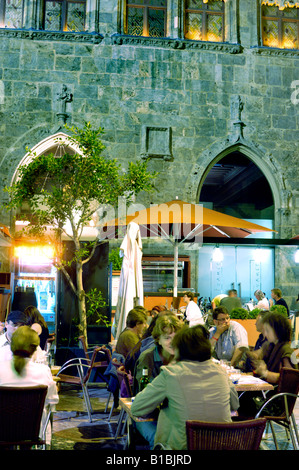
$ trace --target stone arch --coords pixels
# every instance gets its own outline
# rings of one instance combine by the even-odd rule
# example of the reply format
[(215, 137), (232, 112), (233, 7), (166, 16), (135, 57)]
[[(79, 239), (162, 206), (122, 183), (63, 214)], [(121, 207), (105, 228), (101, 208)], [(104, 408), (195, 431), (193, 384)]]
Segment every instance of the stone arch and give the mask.
[(49, 152), (59, 146), (60, 141), (72, 151), (76, 152), (81, 153), (80, 149), (70, 140), (68, 135), (62, 132), (57, 132), (57, 133), (49, 136), (44, 139), (34, 146), (31, 151), (26, 153), (19, 163), (14, 173), (11, 182), (12, 185), (18, 178), (18, 169), (22, 166), (30, 163), (34, 158), (47, 152)]
[(281, 225), (281, 217), (289, 209), (288, 204), (288, 193), (282, 171), (279, 164), (268, 151), (257, 144), (241, 138), (236, 141), (231, 142), (230, 137), (221, 142), (217, 142), (203, 152), (195, 165), (193, 173), (190, 176), (188, 184), (188, 199), (193, 202), (197, 202), (206, 177), (213, 166), (225, 156), (235, 151), (239, 151), (254, 163), (264, 175), (267, 180), (273, 195), (274, 211), (274, 226), (278, 229)]

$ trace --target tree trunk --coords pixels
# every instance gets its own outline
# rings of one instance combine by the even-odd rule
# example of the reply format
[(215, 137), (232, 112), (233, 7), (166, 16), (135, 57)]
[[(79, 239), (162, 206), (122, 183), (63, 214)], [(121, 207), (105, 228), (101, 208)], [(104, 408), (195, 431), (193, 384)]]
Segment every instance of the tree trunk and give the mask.
[(78, 326), (79, 330), (79, 334), (84, 336), (85, 338), (86, 344), (88, 348), (87, 329), (86, 304), (85, 299), (85, 292), (83, 286), (83, 267), (81, 262), (77, 262), (76, 265), (77, 287), (78, 306), (79, 318), (80, 321)]

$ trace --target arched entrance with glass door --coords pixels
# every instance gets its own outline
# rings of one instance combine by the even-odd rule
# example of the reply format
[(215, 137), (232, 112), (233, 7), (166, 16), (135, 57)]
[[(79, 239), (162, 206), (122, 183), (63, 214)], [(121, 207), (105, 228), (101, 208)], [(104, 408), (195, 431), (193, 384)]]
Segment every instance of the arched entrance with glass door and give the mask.
[[(265, 174), (257, 163), (259, 162), (259, 157), (252, 158), (251, 151), (241, 146), (235, 146), (219, 154), (210, 162), (202, 178), (198, 193), (198, 202), (204, 206), (220, 212), (250, 221), (274, 230), (275, 206), (275, 198), (278, 192), (271, 187)], [(244, 304), (254, 297), (255, 290), (261, 289), (269, 299), (274, 283), (274, 248), (255, 245), (250, 246), (221, 244), (221, 239), (215, 240), (215, 245), (204, 245), (199, 251), (198, 290), (201, 296), (212, 299), (219, 294), (227, 294), (229, 289), (236, 289)], [(214, 250), (218, 242), (221, 249), (221, 258), (214, 258)], [(269, 235), (260, 233), (256, 236), (251, 234), (248, 238), (260, 238), (269, 237)]]

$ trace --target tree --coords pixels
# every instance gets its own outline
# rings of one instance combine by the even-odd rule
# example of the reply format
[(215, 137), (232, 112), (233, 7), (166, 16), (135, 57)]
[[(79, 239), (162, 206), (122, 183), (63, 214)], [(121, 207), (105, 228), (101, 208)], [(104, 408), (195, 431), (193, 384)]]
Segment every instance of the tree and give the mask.
[[(29, 223), (25, 230), (25, 234), (40, 239), (50, 239), (57, 249), (54, 263), (64, 274), (78, 300), (79, 324), (79, 332), (87, 339), (86, 299), (88, 295), (84, 290), (83, 281), (83, 265), (89, 261), (93, 255), (99, 242), (96, 238), (88, 247), (80, 242), (83, 230), (92, 219), (97, 210), (108, 205), (116, 207), (120, 196), (127, 201), (142, 191), (152, 191), (156, 173), (148, 172), (146, 161), (129, 162), (126, 172), (115, 159), (111, 159), (102, 154), (105, 147), (100, 138), (104, 132), (103, 128), (93, 129), (88, 121), (83, 128), (65, 126), (70, 133), (68, 139), (78, 150), (74, 153), (64, 153), (61, 157), (53, 154), (36, 156), (30, 151), (32, 159), (27, 165), (22, 166), (19, 170), (18, 180), (11, 186), (3, 189), (11, 196), (5, 206), (6, 210), (15, 210), (20, 212), (20, 208), (25, 205), (29, 208), (23, 216), (27, 221), (29, 216)], [(66, 268), (60, 242), (63, 233), (74, 243), (75, 248), (74, 257), (71, 262), (75, 264), (76, 276), (76, 284), (71, 280)], [(59, 144), (68, 145), (67, 141), (60, 140)], [(92, 291), (93, 302), (96, 300)]]

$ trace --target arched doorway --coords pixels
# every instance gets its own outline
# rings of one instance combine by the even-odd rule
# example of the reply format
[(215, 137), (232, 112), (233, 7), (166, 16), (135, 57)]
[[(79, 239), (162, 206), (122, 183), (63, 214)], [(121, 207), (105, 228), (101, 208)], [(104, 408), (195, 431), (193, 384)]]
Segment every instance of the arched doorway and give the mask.
[(214, 210), (245, 219), (265, 219), (274, 220), (274, 203), (271, 188), (263, 172), (246, 156), (239, 150), (235, 150), (217, 161), (206, 176), (201, 189), (199, 202), (205, 205), (211, 206)]
[[(22, 309), (21, 307), (25, 305), (34, 304), (39, 310), (47, 324), (50, 333), (56, 333), (57, 317), (57, 306), (59, 279), (59, 274), (52, 261), (52, 254), (51, 245), (42, 242), (38, 243), (27, 239), (20, 238), (15, 240), (14, 263), (14, 269), (15, 273), (12, 305), (14, 309)], [(49, 155), (51, 152), (59, 158), (63, 153), (75, 153), (77, 150), (74, 145), (68, 140), (68, 136), (64, 133), (60, 132), (41, 141), (25, 154), (15, 171), (12, 180), (12, 184), (17, 181), (20, 167), (30, 163), (33, 159), (41, 155)], [(27, 204), (24, 204), (17, 210), (14, 231), (16, 233), (20, 232), (32, 215)], [(46, 175), (42, 184), (46, 187), (49, 183)]]
[[(253, 160), (243, 153), (241, 148), (233, 148), (219, 155), (211, 162), (204, 175), (200, 186), (199, 201), (204, 206), (226, 214), (245, 219), (269, 228), (274, 228), (275, 201), (271, 187), (266, 176)], [(213, 259), (215, 245), (204, 245), (199, 251), (198, 290), (201, 296), (213, 298), (219, 294), (227, 294), (229, 289), (236, 289), (244, 304), (254, 297), (255, 289), (261, 289), (269, 299), (274, 283), (274, 249), (269, 247), (234, 245), (221, 245), (221, 239), (219, 241), (223, 259)], [(257, 234), (258, 238), (266, 237), (266, 234)], [(247, 238), (254, 238), (256, 235), (251, 235)]]

